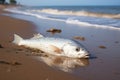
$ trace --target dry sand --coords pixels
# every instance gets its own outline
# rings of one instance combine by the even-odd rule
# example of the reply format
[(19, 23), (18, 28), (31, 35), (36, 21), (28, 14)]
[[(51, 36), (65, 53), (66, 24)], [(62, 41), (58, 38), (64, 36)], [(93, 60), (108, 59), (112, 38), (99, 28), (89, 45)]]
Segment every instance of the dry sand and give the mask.
[(16, 46), (17, 45), (12, 44), (13, 36), (14, 33), (21, 35), (24, 38), (28, 38), (32, 36), (36, 31), (35, 30), (35, 26), (31, 23), (26, 21), (13, 18), (6, 16), (1, 15), (2, 14), (7, 12), (1, 11), (7, 6), (1, 6), (0, 4), (0, 76), (0, 80), (81, 80), (77, 76), (63, 72), (58, 70), (54, 70), (54, 69), (49, 67), (45, 64), (34, 59), (30, 56), (27, 56), (26, 53), (27, 53), (24, 48)]

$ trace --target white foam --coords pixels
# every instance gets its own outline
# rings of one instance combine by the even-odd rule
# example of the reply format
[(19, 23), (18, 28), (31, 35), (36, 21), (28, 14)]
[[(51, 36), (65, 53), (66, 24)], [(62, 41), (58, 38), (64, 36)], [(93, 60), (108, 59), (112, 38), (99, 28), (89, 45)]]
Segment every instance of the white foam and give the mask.
[(43, 16), (36, 14), (30, 13), (28, 10), (27, 12), (18, 10), (16, 8), (14, 9), (5, 9), (5, 11), (7, 11), (15, 13), (27, 15), (34, 16), (38, 18), (45, 18), (45, 16)]
[(119, 28), (112, 26), (104, 25), (92, 24), (87, 22), (83, 22), (78, 20), (77, 20), (70, 19), (66, 20), (66, 23), (73, 24), (77, 25), (75, 24), (82, 26), (92, 27), (97, 28), (107, 29), (114, 30), (120, 30), (120, 28)]
[(29, 10), (25, 11), (20, 11), (15, 8), (13, 9), (5, 9), (5, 11), (7, 11), (20, 14), (28, 15), (36, 17), (41, 19), (45, 19), (58, 21), (65, 21), (65, 20), (53, 18), (46, 17), (46, 16), (35, 13), (33, 13)]
[[(94, 28), (101, 28), (101, 29), (120, 30), (120, 28), (117, 27), (114, 27), (114, 26), (108, 26), (108, 25), (99, 25), (99, 24), (92, 24), (88, 22), (84, 22), (76, 19), (71, 19), (71, 18), (68, 18), (66, 21), (65, 19), (59, 19), (59, 18), (51, 18), (44, 15), (41, 15), (41, 14), (35, 13), (36, 12), (36, 10), (27, 10), (27, 11), (21, 11), (16, 8), (12, 8), (12, 9), (5, 9), (6, 11), (9, 11), (14, 13), (18, 13), (18, 14), (30, 15), (30, 16), (33, 16), (39, 18), (39, 19), (47, 19), (47, 20), (62, 21), (62, 22), (65, 22), (69, 24), (75, 24), (75, 25), (79, 25), (79, 26), (94, 27)], [(51, 12), (51, 9), (46, 11), (49, 11), (49, 13), (54, 13), (55, 14), (59, 12), (58, 10), (54, 10), (53, 12)], [(38, 12), (40, 12), (40, 10), (37, 10)], [(63, 12), (59, 13), (59, 14), (63, 13)], [(64, 14), (66, 14), (66, 12), (64, 12)], [(43, 11), (45, 11), (43, 10)], [(31, 12), (31, 11), (33, 11)], [(45, 10), (46, 10), (46, 9)], [(35, 12), (34, 11), (35, 11)], [(72, 13), (72, 12), (71, 13)]]
[(78, 11), (69, 11), (65, 10), (65, 11), (54, 9), (44, 9), (40, 10), (33, 10), (31, 11), (37, 12), (41, 12), (50, 14), (59, 15), (67, 15), (80, 16), (86, 16), (95, 17), (108, 18), (115, 18), (120, 19), (120, 14), (107, 14), (99, 13), (89, 12), (84, 10)]

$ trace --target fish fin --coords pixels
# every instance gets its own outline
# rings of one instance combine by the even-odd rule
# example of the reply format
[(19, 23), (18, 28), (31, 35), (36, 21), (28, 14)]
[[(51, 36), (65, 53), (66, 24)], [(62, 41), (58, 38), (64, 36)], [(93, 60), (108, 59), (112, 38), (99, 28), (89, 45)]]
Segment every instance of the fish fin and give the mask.
[(14, 34), (14, 38), (13, 43), (18, 44), (19, 44), (21, 40), (22, 40), (24, 39), (19, 36), (20, 35)]
[(38, 39), (44, 37), (44, 36), (39, 33), (37, 34), (32, 34), (35, 36), (30, 39)]
[(55, 52), (61, 54), (62, 52), (63, 51), (59, 48), (53, 45), (50, 45), (50, 48)]

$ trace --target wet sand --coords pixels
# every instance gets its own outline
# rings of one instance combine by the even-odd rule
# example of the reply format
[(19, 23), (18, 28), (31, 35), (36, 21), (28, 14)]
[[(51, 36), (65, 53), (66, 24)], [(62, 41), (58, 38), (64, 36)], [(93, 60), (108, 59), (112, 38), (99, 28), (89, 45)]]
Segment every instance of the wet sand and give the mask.
[(37, 60), (32, 58), (32, 56), (25, 55), (27, 54), (25, 53), (29, 53), (25, 48), (16, 46), (17, 45), (12, 44), (13, 36), (14, 33), (21, 35), (24, 38), (28, 38), (32, 37), (33, 34), (36, 33), (35, 27), (36, 26), (31, 23), (26, 21), (13, 18), (6, 16), (1, 15), (2, 14), (7, 12), (2, 11), (5, 7), (0, 5), (0, 74), (0, 80), (81, 80), (80, 77), (78, 77), (74, 75), (63, 72), (59, 70), (56, 70), (50, 67), (49, 67), (44, 63), (40, 62)]
[[(56, 58), (52, 56), (44, 57), (39, 58), (41, 57), (36, 58), (39, 60), (34, 59), (33, 56), (27, 55), (25, 55), (32, 52), (22, 47), (20, 47), (16, 46), (10, 42), (13, 40), (13, 34), (16, 33), (20, 35), (20, 36), (24, 38), (28, 38), (32, 37), (33, 33), (36, 33), (35, 26), (29, 22), (23, 20), (20, 20), (5, 16), (0, 16), (0, 28), (1, 26), (0, 33), (0, 80), (6, 80), (10, 79), (15, 80), (27, 80), (25, 79), (32, 80), (119, 80), (120, 78), (120, 63), (119, 65), (120, 59), (120, 39), (119, 34), (120, 36), (120, 31), (118, 30), (113, 30), (105, 29), (80, 26), (76, 26), (71, 24), (67, 24), (62, 22), (52, 21), (42, 19), (38, 19), (39, 24), (38, 25), (36, 29), (41, 33), (46, 36), (59, 37), (68, 38), (76, 40), (77, 42), (82, 44), (90, 53), (93, 57), (86, 61), (87, 60), (80, 60), (64, 58)], [(62, 31), (59, 33), (57, 32), (53, 34), (53, 32), (51, 35), (50, 31), (48, 32), (51, 28), (59, 29)], [(72, 73), (67, 73), (67, 68), (69, 71), (69, 68), (74, 68)], [(37, 22), (37, 19), (33, 19), (33, 23), (34, 22)], [(59, 69), (53, 68), (56, 67), (61, 68), (61, 70)], [(31, 21), (28, 17), (28, 21)], [(82, 63), (83, 67), (80, 66)], [(65, 65), (64, 61), (65, 62), (67, 63)], [(43, 62), (41, 60), (42, 58)]]
[[(91, 55), (91, 57), (88, 62), (89, 64), (85, 66), (81, 67), (82, 66), (77, 66), (77, 67), (72, 70), (74, 70), (72, 74), (73, 75), (80, 77), (80, 79), (85, 80), (119, 80), (120, 78), (120, 63), (119, 65), (120, 59), (120, 39), (119, 34), (120, 36), (120, 32), (119, 30), (115, 30), (100, 28), (96, 28), (92, 26), (82, 26), (70, 24), (67, 24), (63, 22), (57, 21), (48, 20), (42, 19), (34, 19), (33, 23), (34, 21), (37, 25), (37, 20), (38, 20), (39, 23), (37, 27), (38, 27), (38, 31), (44, 35), (45, 36), (57, 37), (70, 39), (75, 40), (78, 44), (82, 44), (84, 48), (85, 47), (88, 50)], [(52, 29), (60, 29), (61, 31), (61, 33), (53, 33), (47, 31)], [(71, 60), (70, 62), (72, 62)], [(82, 62), (84, 62), (83, 60)]]

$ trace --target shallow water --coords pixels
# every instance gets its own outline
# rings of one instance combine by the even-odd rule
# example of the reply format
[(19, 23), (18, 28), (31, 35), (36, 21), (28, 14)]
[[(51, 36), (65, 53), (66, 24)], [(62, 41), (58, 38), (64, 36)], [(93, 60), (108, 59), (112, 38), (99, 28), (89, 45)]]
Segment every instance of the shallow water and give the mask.
[[(37, 24), (37, 28), (36, 30), (45, 36), (58, 37), (70, 39), (72, 39), (83, 45), (90, 53), (92, 55), (90, 59), (87, 61), (90, 63), (85, 66), (79, 66), (76, 68), (75, 66), (74, 70), (72, 67), (72, 72), (70, 73), (74, 75), (72, 76), (78, 76), (81, 78), (79, 79), (88, 80), (119, 80), (120, 78), (120, 63), (119, 65), (120, 59), (120, 39), (119, 34), (120, 36), (120, 30), (118, 29), (112, 29), (107, 26), (107, 28), (95, 27), (93, 26), (95, 25), (85, 26), (87, 25), (82, 25), (70, 24), (63, 21), (59, 21), (53, 20), (44, 19), (36, 18), (32, 16), (17, 14), (11, 14), (11, 16), (18, 18), (27, 20), (32, 21), (36, 26)], [(50, 29), (53, 28), (61, 29), (62, 31), (63, 32), (59, 33), (52, 34), (48, 32), (45, 32)], [(85, 38), (85, 40), (84, 41), (80, 40), (77, 40), (73, 38), (75, 36), (81, 36)], [(103, 23), (106, 23), (111, 26), (111, 24), (108, 24), (110, 20), (111, 21), (115, 21), (111, 19), (108, 20), (105, 20), (107, 21)], [(119, 24), (120, 22), (118, 19), (117, 21), (117, 27), (114, 28), (116, 28), (120, 26)], [(52, 59), (51, 57), (47, 59), (51, 62), (54, 60), (52, 60), (53, 58)], [(59, 69), (59, 66), (52, 65), (56, 68), (58, 67)], [(46, 60), (44, 56), (42, 59), (45, 59), (42, 61)], [(63, 67), (63, 65), (60, 65), (60, 68)], [(99, 47), (101, 46), (104, 46), (104, 48)], [(50, 63), (45, 63), (48, 64), (50, 65)], [(60, 70), (64, 71), (63, 69)], [(101, 25), (103, 25), (102, 23)], [(64, 60), (66, 60), (65, 58)], [(70, 61), (69, 59), (68, 61)], [(63, 60), (62, 62), (64, 62)], [(65, 72), (67, 72), (66, 70)]]

